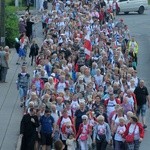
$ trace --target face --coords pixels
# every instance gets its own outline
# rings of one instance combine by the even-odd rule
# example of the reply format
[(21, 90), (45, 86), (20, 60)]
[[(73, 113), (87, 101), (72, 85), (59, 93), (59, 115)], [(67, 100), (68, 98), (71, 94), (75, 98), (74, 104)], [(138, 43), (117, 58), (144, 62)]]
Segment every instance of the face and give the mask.
[(143, 87), (144, 85), (144, 81), (140, 81), (140, 86)]
[(70, 134), (69, 139), (72, 139), (73, 137), (73, 135), (71, 135)]
[(83, 106), (85, 105), (81, 103), (80, 105), (80, 109), (82, 109), (83, 110), (85, 106)]
[(36, 114), (36, 110), (34, 109), (31, 113), (30, 111), (30, 115), (33, 116)]
[(104, 120), (98, 120), (99, 125), (100, 124), (103, 124), (104, 122)]
[(100, 102), (100, 98), (98, 97), (96, 97), (96, 102)]
[(87, 123), (87, 119), (82, 119), (83, 123)]
[(57, 107), (53, 106), (51, 107), (52, 111), (55, 111), (57, 109), (55, 108)]
[(50, 112), (49, 112), (45, 114), (47, 115), (45, 116), (50, 116)]
[(68, 112), (66, 111), (64, 111), (62, 115), (65, 117), (69, 116), (68, 115)]
[(104, 112), (104, 108), (101, 106), (100, 105), (99, 110), (102, 112)]
[(70, 104), (68, 102), (66, 105), (66, 108), (70, 108)]
[(122, 120), (119, 124), (121, 125), (119, 126), (123, 126), (124, 124), (124, 122)]
[(34, 85), (32, 85), (32, 89), (35, 90), (36, 88), (36, 86)]
[(112, 93), (110, 96), (110, 100), (114, 100), (114, 95)]

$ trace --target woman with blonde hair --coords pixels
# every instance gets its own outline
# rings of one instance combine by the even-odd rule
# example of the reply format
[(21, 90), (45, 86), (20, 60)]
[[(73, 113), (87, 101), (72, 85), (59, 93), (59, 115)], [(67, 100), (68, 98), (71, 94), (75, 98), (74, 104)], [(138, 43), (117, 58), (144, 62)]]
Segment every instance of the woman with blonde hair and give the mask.
[(101, 115), (97, 117), (97, 121), (98, 123), (95, 127), (93, 137), (93, 143), (97, 144), (96, 145), (96, 149), (99, 150), (106, 150), (107, 144), (110, 144), (112, 138), (111, 135), (111, 131), (109, 125), (105, 122), (104, 121), (105, 119), (103, 118), (105, 117)]

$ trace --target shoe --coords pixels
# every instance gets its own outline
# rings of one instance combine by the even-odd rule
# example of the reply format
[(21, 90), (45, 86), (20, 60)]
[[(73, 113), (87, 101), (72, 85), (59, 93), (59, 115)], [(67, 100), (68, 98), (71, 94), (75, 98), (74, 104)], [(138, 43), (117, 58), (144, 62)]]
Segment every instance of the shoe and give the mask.
[(23, 107), (23, 103), (21, 103), (20, 105), (21, 109)]
[(16, 63), (16, 65), (20, 65), (20, 63)]
[(147, 125), (143, 125), (143, 128), (146, 129), (147, 127)]

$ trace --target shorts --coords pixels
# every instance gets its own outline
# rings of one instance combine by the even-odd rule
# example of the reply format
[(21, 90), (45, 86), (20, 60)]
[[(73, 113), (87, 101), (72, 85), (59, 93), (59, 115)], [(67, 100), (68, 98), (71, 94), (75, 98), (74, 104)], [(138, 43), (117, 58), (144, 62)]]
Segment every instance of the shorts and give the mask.
[(42, 28), (45, 29), (47, 25), (46, 23), (42, 23)]
[(47, 134), (49, 133), (41, 133), (41, 145), (43, 145), (52, 146), (53, 142), (52, 134), (51, 133)]
[(27, 92), (28, 88), (26, 87), (19, 87), (19, 95), (21, 102), (23, 99), (23, 98), (27, 96)]
[(142, 104), (144, 105), (137, 106), (137, 117), (138, 115), (139, 117), (140, 113), (143, 118), (146, 114), (146, 104)]
[(26, 57), (26, 53), (25, 49), (21, 49), (20, 47), (19, 51), (18, 55), (19, 53), (19, 57)]

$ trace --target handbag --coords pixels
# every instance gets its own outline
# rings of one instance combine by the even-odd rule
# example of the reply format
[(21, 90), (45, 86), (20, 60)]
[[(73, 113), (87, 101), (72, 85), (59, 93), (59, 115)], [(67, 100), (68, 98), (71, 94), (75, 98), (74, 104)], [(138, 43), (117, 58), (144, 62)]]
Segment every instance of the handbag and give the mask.
[(81, 134), (79, 138), (81, 139), (79, 140), (86, 141), (88, 138), (87, 134)]
[(128, 143), (132, 143), (134, 140), (134, 135), (136, 127), (136, 126), (135, 124), (134, 130), (132, 134), (128, 134), (125, 138), (125, 141)]
[[(96, 136), (98, 137), (97, 140), (98, 141), (100, 141), (101, 142), (106, 140), (106, 135), (104, 134), (100, 134)], [(99, 138), (99, 139), (98, 140), (98, 138)]]

